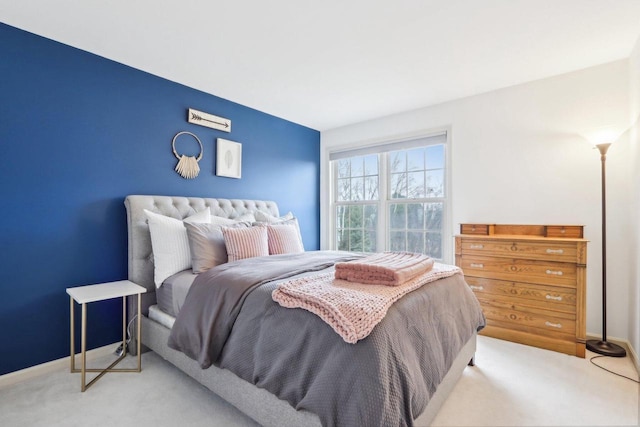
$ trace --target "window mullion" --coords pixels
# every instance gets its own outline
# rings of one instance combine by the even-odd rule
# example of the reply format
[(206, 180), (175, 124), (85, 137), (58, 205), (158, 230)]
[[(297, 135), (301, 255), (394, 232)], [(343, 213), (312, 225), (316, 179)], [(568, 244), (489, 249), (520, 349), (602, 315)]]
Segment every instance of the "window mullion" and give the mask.
[(388, 163), (389, 154), (385, 152), (379, 154), (379, 189), (378, 212), (378, 220), (377, 229), (378, 245), (379, 251), (386, 251), (389, 247), (388, 238), (389, 240), (388, 213), (389, 200), (390, 198), (388, 192), (390, 176), (389, 172)]
[(338, 187), (338, 182), (339, 172), (337, 164), (333, 164), (332, 170), (333, 178), (333, 184), (332, 189), (333, 193), (331, 196), (331, 202), (333, 207), (330, 220), (330, 228), (331, 232), (330, 243), (332, 248), (337, 248), (338, 244), (337, 237), (337, 219), (338, 209), (340, 205), (338, 201), (338, 196), (339, 192)]

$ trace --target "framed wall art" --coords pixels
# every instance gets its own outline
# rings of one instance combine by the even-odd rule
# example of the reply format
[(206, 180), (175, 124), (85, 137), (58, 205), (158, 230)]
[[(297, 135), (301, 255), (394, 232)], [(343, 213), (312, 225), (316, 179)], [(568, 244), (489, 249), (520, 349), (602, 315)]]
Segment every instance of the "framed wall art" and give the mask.
[(220, 138), (217, 138), (216, 174), (218, 176), (219, 176), (241, 179), (242, 144), (240, 143)]

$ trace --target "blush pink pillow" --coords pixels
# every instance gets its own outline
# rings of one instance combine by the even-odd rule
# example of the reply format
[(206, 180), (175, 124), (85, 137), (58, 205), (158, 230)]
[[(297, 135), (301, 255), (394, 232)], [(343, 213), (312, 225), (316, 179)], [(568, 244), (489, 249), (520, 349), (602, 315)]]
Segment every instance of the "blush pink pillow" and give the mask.
[(268, 236), (268, 246), (269, 254), (272, 255), (304, 252), (304, 248), (300, 239), (298, 229), (295, 224), (271, 224), (266, 227)]
[(223, 227), (222, 231), (228, 256), (228, 261), (230, 262), (242, 259), (269, 255), (268, 235), (266, 227), (260, 226), (246, 228), (231, 228)]

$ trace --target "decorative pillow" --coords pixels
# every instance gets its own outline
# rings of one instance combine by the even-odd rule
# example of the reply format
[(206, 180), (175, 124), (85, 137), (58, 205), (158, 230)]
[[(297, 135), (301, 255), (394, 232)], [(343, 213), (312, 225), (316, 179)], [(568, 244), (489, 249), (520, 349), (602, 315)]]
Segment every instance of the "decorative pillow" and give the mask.
[(269, 248), (268, 243), (267, 228), (263, 226), (255, 226), (248, 228), (237, 228), (223, 227), (222, 231), (228, 256), (228, 261), (230, 262), (242, 259), (269, 255)]
[(256, 221), (253, 225), (258, 225), (263, 224), (267, 225), (294, 224), (297, 231), (298, 241), (299, 239), (299, 245), (303, 248), (302, 251), (304, 251), (304, 247), (298, 221), (296, 217), (290, 212), (280, 217), (276, 217), (267, 213), (259, 211), (255, 212)]
[(210, 223), (213, 225), (231, 225), (235, 223), (235, 222), (237, 222), (232, 219), (213, 215), (212, 214)]
[(256, 221), (255, 215), (252, 213), (246, 213), (238, 217), (234, 218), (234, 221), (238, 222), (247, 223), (250, 227), (252, 223)]
[(269, 254), (272, 255), (304, 252), (304, 248), (300, 239), (297, 225), (297, 221), (296, 224), (292, 223), (282, 223), (270, 225), (267, 226), (268, 242)]
[(255, 216), (251, 213), (247, 213), (239, 217), (233, 219), (212, 215), (211, 218), (211, 224), (218, 225), (234, 225), (241, 222), (245, 223), (249, 226), (256, 221)]
[[(191, 257), (191, 265), (194, 274), (198, 274), (216, 266), (227, 262), (228, 258), (222, 229), (223, 225), (218, 225), (214, 223), (215, 219), (212, 219), (212, 223), (206, 224), (194, 223), (185, 223), (187, 232)], [(231, 220), (227, 227), (250, 227), (246, 222), (236, 222)]]
[(271, 223), (275, 223), (293, 219), (294, 215), (290, 212), (281, 217), (277, 217), (265, 212), (260, 211), (256, 211), (254, 215), (255, 215), (255, 221), (260, 222)]
[[(187, 231), (181, 220), (155, 213), (145, 209), (144, 211), (148, 221), (150, 231), (154, 263), (154, 281), (157, 287), (160, 287), (165, 279), (172, 275), (191, 267), (191, 256), (189, 246)], [(211, 221), (210, 209), (208, 208), (185, 219), (184, 222), (191, 223), (207, 223)]]

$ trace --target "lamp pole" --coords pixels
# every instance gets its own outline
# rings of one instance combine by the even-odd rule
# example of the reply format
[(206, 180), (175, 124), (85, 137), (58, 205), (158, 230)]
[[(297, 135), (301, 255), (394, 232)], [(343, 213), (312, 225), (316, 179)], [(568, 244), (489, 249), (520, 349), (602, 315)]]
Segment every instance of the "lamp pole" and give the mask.
[(611, 143), (603, 143), (596, 146), (601, 154), (601, 176), (602, 214), (602, 317), (602, 340), (588, 340), (586, 344), (587, 349), (596, 353), (613, 357), (625, 357), (626, 353), (625, 349), (618, 345), (607, 342), (606, 325), (607, 316), (606, 313), (607, 306), (606, 301), (606, 280), (607, 276), (606, 271), (606, 176), (605, 172), (606, 154)]

